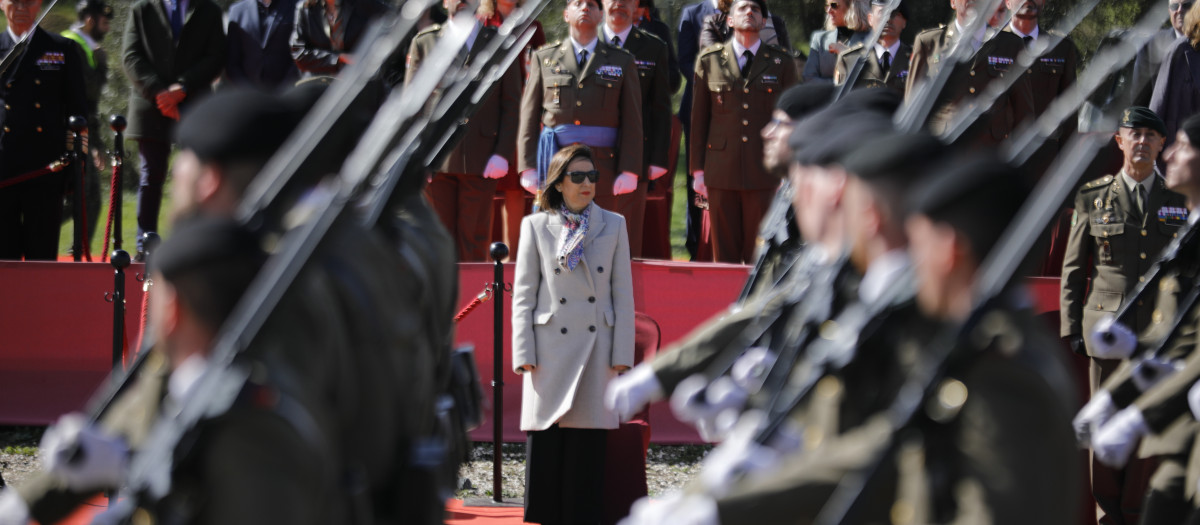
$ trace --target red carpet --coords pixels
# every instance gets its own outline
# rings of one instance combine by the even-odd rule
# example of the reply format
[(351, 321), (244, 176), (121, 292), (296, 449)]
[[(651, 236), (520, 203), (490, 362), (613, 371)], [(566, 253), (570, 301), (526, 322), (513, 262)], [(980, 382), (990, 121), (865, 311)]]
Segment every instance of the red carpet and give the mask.
[[(515, 525), (523, 523), (523, 507), (465, 507), (462, 500), (453, 499), (446, 504), (446, 525)], [(88, 506), (82, 507), (75, 513), (61, 522), (61, 525), (87, 525), (95, 515), (103, 511), (107, 506), (107, 498), (96, 498)]]

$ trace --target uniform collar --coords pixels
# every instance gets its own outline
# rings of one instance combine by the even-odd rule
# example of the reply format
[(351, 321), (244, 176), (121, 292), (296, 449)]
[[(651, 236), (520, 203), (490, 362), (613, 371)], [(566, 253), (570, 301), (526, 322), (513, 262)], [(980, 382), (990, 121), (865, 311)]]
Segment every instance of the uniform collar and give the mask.
[[(1154, 173), (1139, 183), (1146, 189), (1146, 195), (1149, 195), (1153, 187), (1154, 182), (1158, 175), (1156, 169)], [(1129, 190), (1132, 190), (1138, 182), (1133, 179), (1122, 169), (1120, 173), (1121, 179), (1122, 181)]]
[[(986, 33), (987, 26), (984, 23), (972, 38), (971, 44), (974, 51), (978, 51), (981, 47)], [(965, 36), (965, 28), (961, 26), (956, 17), (954, 24), (956, 33), (961, 37)]]
[(572, 37), (568, 38), (572, 45), (577, 58), (579, 56), (581, 51), (586, 50), (589, 56), (594, 56), (597, 43), (599, 39), (595, 38), (589, 43), (585, 45), (579, 43)]
[(748, 48), (743, 47), (737, 40), (735, 37), (731, 41), (735, 57), (740, 59), (743, 53), (748, 49), (753, 55), (757, 55), (762, 43), (761, 39), (758, 40)]
[(875, 55), (877, 59), (881, 59), (884, 51), (890, 52), (890, 56), (893, 61), (896, 59), (901, 41), (898, 39), (892, 46), (885, 48), (880, 44), (878, 42), (874, 44)]
[[(7, 31), (14, 43), (18, 42), (25, 35), (18, 35), (14, 33), (11, 26), (8, 26)], [(31, 28), (29, 32), (31, 33), (37, 28)]]
[(1015, 25), (1010, 22), (1009, 26), (1009, 30), (1014, 34), (1022, 39), (1027, 36), (1032, 38), (1035, 42), (1039, 38), (1040, 32), (1039, 26), (1035, 26), (1031, 33), (1027, 34), (1023, 33), (1015, 27)]
[(620, 47), (624, 48), (628, 42), (630, 34), (631, 34), (634, 26), (630, 25), (624, 32), (614, 34), (609, 27), (605, 23), (603, 30), (606, 43), (611, 43), (612, 37), (616, 36), (620, 38)]
[(859, 284), (858, 293), (859, 298), (863, 303), (870, 304), (879, 300), (888, 285), (896, 280), (897, 275), (906, 270), (911, 265), (906, 249), (894, 249), (883, 254), (870, 263)]

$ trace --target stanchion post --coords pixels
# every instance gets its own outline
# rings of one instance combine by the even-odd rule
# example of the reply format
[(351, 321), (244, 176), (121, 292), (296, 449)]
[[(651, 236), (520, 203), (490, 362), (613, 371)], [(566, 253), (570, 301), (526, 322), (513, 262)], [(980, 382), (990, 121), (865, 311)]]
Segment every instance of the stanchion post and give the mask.
[(87, 120), (81, 116), (71, 116), (68, 120), (68, 127), (73, 133), (73, 141), (71, 149), (71, 166), (69, 172), (73, 180), (74, 193), (73, 206), (73, 241), (72, 245), (73, 261), (78, 262), (82, 261), (85, 240), (84, 223), (85, 219), (83, 206), (85, 202), (84, 189), (84, 178), (86, 171), (86, 156), (83, 151), (83, 134), (87, 127)]
[(503, 304), (504, 284), (503, 259), (509, 255), (509, 248), (502, 242), (495, 242), (490, 245), (490, 254), (494, 261), (494, 275), (492, 287), (494, 315), (493, 370), (493, 480), (493, 502), (502, 503), (502, 458), (503, 430), (503, 358), (504, 312)]
[[(117, 372), (123, 369), (123, 359), (125, 348), (124, 332), (125, 316), (125, 294), (126, 288), (125, 277), (125, 269), (131, 264), (131, 257), (125, 250), (117, 249), (111, 253), (110, 262), (114, 269), (114, 291), (112, 296), (113, 308), (113, 349), (112, 359), (113, 371)], [(114, 372), (113, 377), (119, 377)]]
[(114, 209), (113, 218), (113, 244), (114, 250), (120, 250), (122, 246), (123, 173), (123, 166), (125, 154), (124, 143), (124, 132), (127, 126), (127, 119), (121, 115), (113, 115), (110, 119), (110, 126), (114, 133), (114, 146), (112, 162), (112, 167), (114, 171), (113, 182), (117, 187), (114, 192), (115, 197), (111, 205)]

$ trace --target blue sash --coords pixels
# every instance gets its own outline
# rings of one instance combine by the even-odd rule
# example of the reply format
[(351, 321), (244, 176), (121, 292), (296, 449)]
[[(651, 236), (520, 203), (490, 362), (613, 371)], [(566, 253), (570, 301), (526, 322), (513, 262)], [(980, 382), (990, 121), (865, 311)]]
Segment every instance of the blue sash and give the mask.
[(554, 127), (547, 126), (543, 128), (539, 138), (537, 160), (537, 169), (539, 189), (544, 187), (551, 159), (563, 144), (580, 143), (595, 147), (614, 147), (617, 137), (617, 128), (613, 127), (590, 126), (563, 124)]

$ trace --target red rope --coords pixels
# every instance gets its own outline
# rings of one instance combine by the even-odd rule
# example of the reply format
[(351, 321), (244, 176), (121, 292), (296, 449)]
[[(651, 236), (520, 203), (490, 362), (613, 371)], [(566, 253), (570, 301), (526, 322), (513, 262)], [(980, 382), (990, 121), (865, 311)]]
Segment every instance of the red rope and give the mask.
[(454, 321), (459, 322), (479, 306), (485, 301), (491, 298), (491, 292), (490, 287), (485, 287), (485, 289), (474, 299), (469, 303), (455, 316)]
[[(150, 299), (150, 290), (154, 283), (147, 277), (146, 283), (143, 288), (144, 292), (140, 320), (140, 326), (136, 348), (139, 352), (142, 347), (146, 330), (148, 318), (148, 311)], [(136, 358), (136, 353), (134, 357)]]
[(112, 230), (114, 224), (116, 199), (117, 199), (117, 193), (120, 189), (118, 183), (118, 170), (117, 161), (114, 160), (110, 185), (110, 201), (103, 244), (102, 260), (107, 260)]
[(0, 189), (8, 187), (52, 173), (59, 172), (67, 166), (67, 162), (60, 158), (52, 162), (47, 166), (34, 171), (23, 174), (15, 177), (0, 181)]
[(80, 171), (80, 176), (81, 180), (78, 187), (85, 189), (81, 195), (77, 195), (76, 198), (79, 203), (81, 211), (81, 227), (83, 232), (81, 244), (84, 259), (88, 262), (92, 262), (90, 247), (87, 237), (88, 226), (87, 221), (86, 176), (86, 164)]

